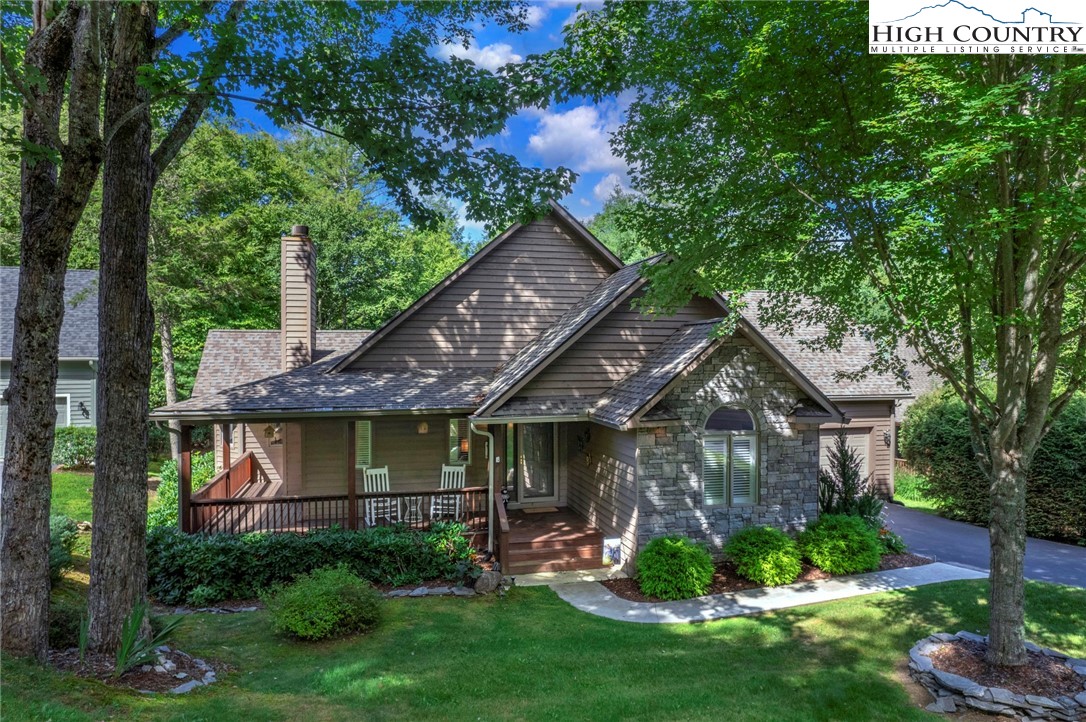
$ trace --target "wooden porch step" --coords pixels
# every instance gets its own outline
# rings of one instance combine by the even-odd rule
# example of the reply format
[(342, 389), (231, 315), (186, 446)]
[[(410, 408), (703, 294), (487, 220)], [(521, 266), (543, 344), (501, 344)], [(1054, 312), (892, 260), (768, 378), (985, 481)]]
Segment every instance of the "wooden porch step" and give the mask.
[(511, 563), (504, 573), (510, 575), (544, 572), (570, 571), (600, 568), (603, 564), (600, 556), (590, 558), (560, 559), (554, 559), (547, 561), (528, 561)]
[(604, 538), (602, 532), (594, 529), (581, 529), (555, 534), (538, 535), (526, 534), (518, 535), (514, 533), (510, 533), (510, 549), (533, 549), (556, 548), (570, 546), (580, 546), (590, 544), (602, 544)]
[(554, 547), (556, 548), (526, 549), (522, 550), (512, 549), (509, 555), (510, 562), (515, 564), (520, 562), (537, 561), (547, 561), (557, 559), (572, 559), (576, 558), (597, 559), (602, 559), (603, 544), (586, 544), (588, 545)]

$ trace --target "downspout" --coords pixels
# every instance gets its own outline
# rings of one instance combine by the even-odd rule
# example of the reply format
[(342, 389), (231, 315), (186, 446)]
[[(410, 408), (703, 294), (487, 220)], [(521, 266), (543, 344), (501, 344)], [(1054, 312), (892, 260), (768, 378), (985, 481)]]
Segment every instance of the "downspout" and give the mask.
[(487, 550), (492, 553), (494, 548), (493, 520), (494, 500), (494, 475), (495, 439), (492, 432), (480, 430), (476, 427), (475, 422), (469, 419), (469, 427), (473, 433), (484, 436), (489, 440), (488, 449), (488, 505), (487, 509), (488, 527), (488, 543)]

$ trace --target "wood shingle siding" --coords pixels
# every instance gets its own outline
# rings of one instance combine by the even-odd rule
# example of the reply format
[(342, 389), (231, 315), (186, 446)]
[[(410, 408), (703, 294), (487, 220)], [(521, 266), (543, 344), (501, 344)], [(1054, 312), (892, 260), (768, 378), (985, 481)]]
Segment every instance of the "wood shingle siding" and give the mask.
[[(620, 537), (624, 564), (632, 562), (636, 549), (637, 504), (636, 451), (636, 432), (622, 432), (591, 423), (579, 422), (567, 425), (568, 455), (566, 462), (569, 506), (599, 529), (609, 538)], [(583, 445), (587, 433), (588, 443)]]
[(697, 298), (673, 315), (664, 317), (643, 314), (634, 307), (644, 294), (638, 292), (601, 320), (523, 388), (517, 392), (517, 396), (532, 397), (560, 395), (595, 396), (603, 393), (638, 368), (644, 358), (681, 327), (699, 321), (719, 317), (722, 311), (710, 301)]
[(610, 265), (595, 252), (570, 238), (552, 220), (544, 219), (518, 229), (497, 248), (388, 333), (350, 365), (354, 368), (386, 368), (397, 365), (427, 368), (494, 368), (510, 358), (611, 273)]

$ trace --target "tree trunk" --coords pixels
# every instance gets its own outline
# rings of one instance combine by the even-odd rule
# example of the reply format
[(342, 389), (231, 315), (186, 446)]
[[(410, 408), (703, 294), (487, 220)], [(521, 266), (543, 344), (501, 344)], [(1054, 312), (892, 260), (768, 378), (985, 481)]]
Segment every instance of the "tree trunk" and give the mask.
[(1026, 471), (1021, 463), (1021, 454), (993, 447), (990, 495), (991, 502), (990, 543), (989, 640), (987, 658), (990, 663), (1009, 666), (1026, 664), (1027, 656), (1024, 644), (1024, 583)]
[[(168, 314), (160, 312), (159, 323), (159, 328), (166, 400), (168, 405), (172, 405), (178, 401), (176, 374), (172, 335), (172, 320)], [(180, 462), (180, 421), (172, 420), (168, 422), (171, 430), (169, 434), (171, 456), (175, 461)]]
[[(151, 119), (147, 108), (148, 92), (137, 83), (139, 67), (151, 63), (157, 12), (155, 2), (119, 3), (115, 10), (113, 46), (105, 96), (105, 126), (115, 129), (105, 153), (103, 169), (103, 199), (100, 232), (100, 289), (99, 322), (100, 381), (98, 389), (98, 435), (88, 610), (90, 647), (106, 652), (116, 648), (125, 619), (146, 596), (147, 417), (153, 335), (153, 315), (147, 289), (147, 248), (154, 173), (151, 158)], [(129, 118), (123, 126), (115, 126), (124, 115)]]
[[(54, 444), (55, 402), (60, 330), (64, 314), (64, 283), (73, 230), (85, 207), (100, 162), (97, 107), (100, 73), (97, 57), (100, 9), (92, 3), (82, 7), (70, 4), (48, 23), (42, 4), (34, 4), (35, 30), (28, 43), (25, 65), (38, 71), (45, 82), (31, 85), (27, 92), (36, 108), (24, 99), (23, 136), (30, 143), (58, 151), (62, 161), (59, 172), (53, 158), (24, 159), (21, 168), (21, 265), (13, 331), (11, 379), (5, 394), (9, 415), (0, 506), (0, 578), (4, 579), (0, 600), (0, 631), (4, 653), (43, 659), (47, 651), (49, 587), (48, 551), (52, 453)], [(65, 90), (70, 92), (68, 146), (62, 150), (53, 142), (58, 137)]]

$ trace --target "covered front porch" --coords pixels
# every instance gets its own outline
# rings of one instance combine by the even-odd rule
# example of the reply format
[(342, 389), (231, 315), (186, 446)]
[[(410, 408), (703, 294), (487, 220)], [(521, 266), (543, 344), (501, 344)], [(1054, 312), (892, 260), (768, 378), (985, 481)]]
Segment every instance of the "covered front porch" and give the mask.
[[(507, 423), (471, 426), (463, 416), (418, 416), (341, 419), (242, 420), (216, 424), (214, 437), (218, 474), (199, 490), (191, 491), (191, 426), (183, 425), (180, 473), (180, 526), (188, 533), (304, 532), (335, 527), (351, 529), (398, 525), (422, 531), (443, 520), (462, 523), (474, 547), (493, 551), (510, 573), (595, 568), (603, 564), (604, 536), (614, 536), (615, 521), (602, 515), (608, 509), (595, 502), (610, 483), (585, 468), (587, 436), (583, 425), (532, 425)], [(456, 489), (440, 484), (441, 470), (452, 461), (461, 461), (464, 483)], [(366, 469), (387, 469), (388, 486), (380, 490), (367, 487)], [(614, 464), (600, 458), (602, 472)]]

